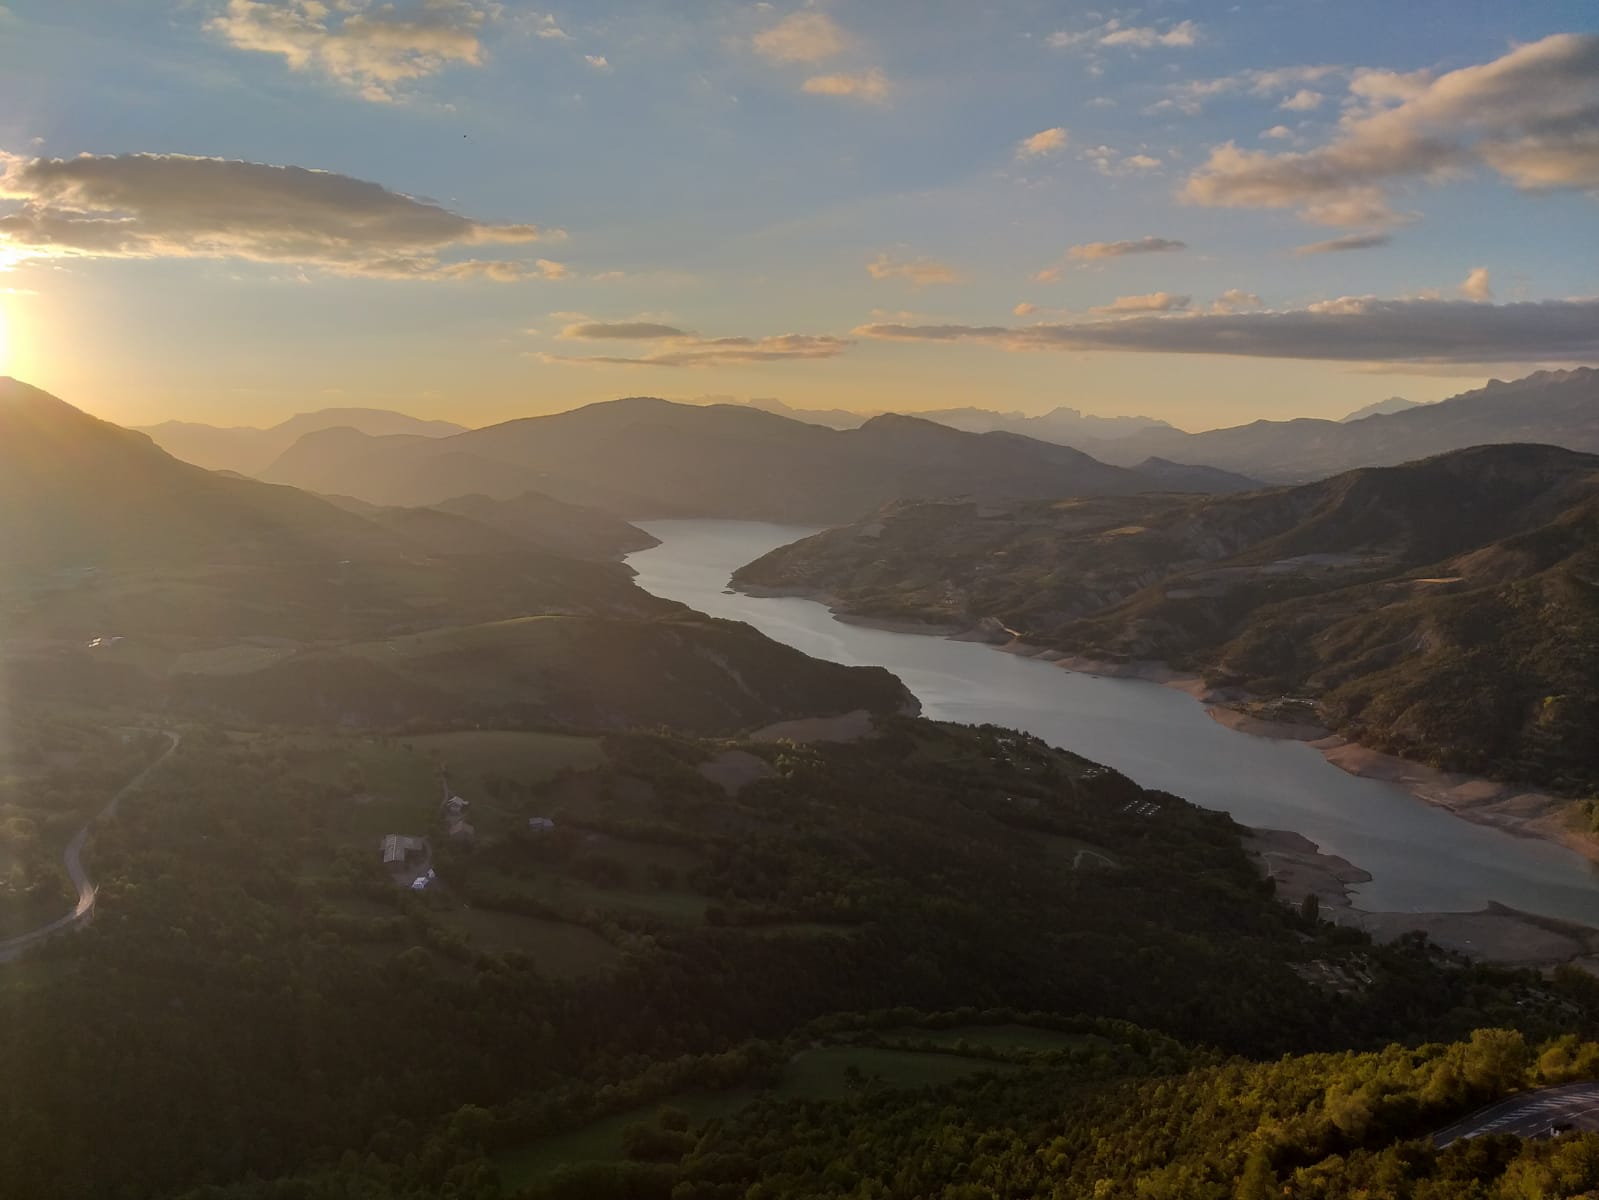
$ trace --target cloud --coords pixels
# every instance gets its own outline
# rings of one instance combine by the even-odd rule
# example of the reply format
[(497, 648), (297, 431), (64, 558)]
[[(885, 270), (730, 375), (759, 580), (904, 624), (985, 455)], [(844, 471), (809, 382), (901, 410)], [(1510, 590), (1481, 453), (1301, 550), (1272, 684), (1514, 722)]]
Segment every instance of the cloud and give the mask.
[(1280, 154), (1243, 150), (1230, 142), (1213, 149), (1206, 164), (1188, 179), (1181, 198), (1208, 206), (1297, 209), (1308, 220), (1329, 225), (1394, 222), (1385, 189), (1394, 182), (1417, 177), (1438, 182), (1484, 165), (1523, 190), (1580, 189), (1599, 194), (1599, 34), (1558, 34), (1524, 45), (1493, 61), (1440, 74), (1361, 71), (1349, 81), (1350, 101), (1331, 141), (1310, 151)]
[(331, 172), (222, 159), (158, 154), (85, 155), (70, 159), (29, 158), (0, 153), (0, 199), (18, 202), (18, 209), (0, 217), (0, 257), (201, 258), (299, 264), (342, 274), (394, 278), (556, 278), (566, 272), (562, 265), (541, 259), (533, 264), (443, 261), (439, 255), (461, 247), (532, 242), (549, 234), (532, 225), (484, 223), (376, 184)]
[(587, 64), (597, 70), (606, 71), (610, 69), (610, 65), (607, 58), (602, 55), (584, 55), (584, 59)]
[(881, 102), (886, 99), (890, 90), (889, 81), (882, 70), (875, 67), (861, 73), (814, 76), (806, 79), (802, 85), (802, 90), (809, 94), (851, 97), (874, 103)]
[(1290, 139), (1294, 136), (1293, 130), (1284, 125), (1278, 124), (1261, 132), (1260, 137), (1283, 140)]
[(1119, 297), (1109, 305), (1096, 307), (1093, 311), (1098, 313), (1115, 314), (1169, 312), (1187, 309), (1192, 299), (1187, 295), (1177, 295), (1163, 291), (1152, 293)]
[(1256, 294), (1241, 289), (1233, 288), (1225, 291), (1212, 303), (1210, 311), (1214, 313), (1229, 313), (1247, 309), (1258, 308), (1262, 306), (1261, 298)]
[(1484, 267), (1478, 267), (1471, 269), (1465, 280), (1460, 284), (1458, 289), (1461, 295), (1472, 301), (1490, 301), (1493, 297), (1488, 269)]
[(1054, 127), (1040, 131), (1018, 142), (1016, 153), (1018, 158), (1025, 158), (1045, 156), (1063, 150), (1069, 143), (1069, 133), (1064, 127)]
[(1165, 237), (1147, 236), (1140, 239), (1109, 242), (1094, 242), (1075, 245), (1068, 249), (1067, 254), (1070, 259), (1093, 261), (1149, 253), (1185, 251), (1188, 247), (1185, 242)]
[(874, 280), (903, 279), (918, 287), (923, 286), (958, 283), (962, 277), (955, 268), (939, 261), (923, 257), (912, 260), (895, 260), (886, 253), (882, 253), (873, 261), (867, 264), (867, 271)]
[(560, 26), (556, 17), (551, 14), (529, 14), (527, 19), (530, 24), (534, 36), (546, 40), (571, 40), (571, 36)]
[(635, 321), (631, 322), (585, 322), (567, 325), (560, 334), (562, 338), (591, 340), (600, 339), (637, 340), (662, 339), (682, 339), (695, 337), (692, 333), (671, 325), (652, 322)]
[(488, 10), (466, 0), (427, 0), (403, 8), (394, 4), (373, 4), (368, 0), (346, 0), (331, 6), (321, 0), (228, 0), (224, 11), (207, 22), (206, 29), (222, 37), (237, 49), (280, 56), (295, 71), (317, 71), (371, 101), (393, 102), (406, 85), (438, 73), (452, 65), (481, 66), (482, 56), (479, 32)]
[(851, 38), (828, 14), (817, 11), (801, 11), (792, 14), (774, 26), (756, 34), (752, 40), (755, 51), (774, 62), (817, 62), (837, 55), (850, 48)]
[(1303, 112), (1314, 110), (1322, 104), (1325, 98), (1323, 94), (1309, 89), (1302, 89), (1280, 103), (1279, 107), (1286, 110)]
[(1100, 145), (1083, 149), (1079, 157), (1091, 162), (1102, 175), (1117, 176), (1156, 169), (1161, 166), (1161, 160), (1143, 153), (1123, 156), (1113, 146)]
[(1369, 233), (1351, 234), (1299, 246), (1293, 251), (1297, 255), (1302, 256), (1349, 251), (1381, 247), (1391, 244), (1393, 238), (1389, 233), (1375, 232)]
[(1200, 29), (1192, 20), (1185, 20), (1162, 29), (1151, 26), (1127, 26), (1114, 18), (1095, 28), (1076, 32), (1060, 31), (1049, 35), (1045, 41), (1053, 48), (1118, 47), (1144, 49), (1162, 47), (1173, 48), (1194, 46), (1199, 39)]
[(1223, 77), (1189, 81), (1174, 85), (1170, 90), (1170, 95), (1145, 111), (1155, 114), (1173, 111), (1194, 115), (1201, 111), (1205, 102), (1215, 97), (1245, 93), (1264, 99), (1301, 89), (1306, 84), (1318, 84), (1331, 77), (1349, 74), (1348, 68), (1332, 65), (1304, 65), (1276, 68), (1247, 70)]
[(1012, 310), (1013, 315), (1020, 317), (1030, 316), (1038, 311), (1037, 306), (1029, 302), (1019, 302)]
[(874, 324), (854, 329), (855, 336), (898, 341), (976, 342), (1014, 351), (1039, 350), (1195, 354), (1354, 362), (1432, 363), (1599, 362), (1599, 299), (1551, 300), (1500, 305), (1440, 299), (1390, 300), (1346, 297), (1297, 310), (1126, 317), (1121, 319), (1011, 327), (998, 326)]
[(810, 360), (837, 357), (853, 344), (852, 340), (826, 335), (787, 334), (755, 338), (747, 337), (706, 338), (673, 327), (644, 322), (632, 323), (590, 323), (566, 327), (561, 336), (573, 338), (645, 340), (663, 342), (663, 347), (638, 356), (616, 355), (567, 356), (542, 353), (536, 356), (546, 363), (588, 366), (666, 367), (710, 367), (757, 364), (785, 360)]

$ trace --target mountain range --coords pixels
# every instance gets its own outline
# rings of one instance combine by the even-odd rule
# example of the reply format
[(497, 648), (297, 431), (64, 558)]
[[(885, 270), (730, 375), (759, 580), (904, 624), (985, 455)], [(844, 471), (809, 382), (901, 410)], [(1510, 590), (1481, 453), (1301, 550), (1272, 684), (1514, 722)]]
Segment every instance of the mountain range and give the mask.
[(1120, 439), (1074, 440), (1071, 444), (1108, 462), (1130, 465), (1152, 456), (1215, 467), (1274, 483), (1306, 482), (1359, 467), (1392, 465), (1476, 445), (1520, 443), (1552, 444), (1586, 452), (1599, 452), (1599, 368), (1580, 368), (1567, 371), (1541, 371), (1512, 382), (1497, 381), (1439, 402), (1337, 421), (1304, 418), (1254, 423), (1192, 434), (1173, 429), (1150, 429)]
[[(968, 496), (992, 502), (1065, 494), (1129, 494), (1170, 485), (1136, 469), (1108, 465), (1072, 448), (1004, 432), (968, 433), (915, 417), (883, 415), (849, 431), (811, 425), (741, 405), (685, 405), (652, 398), (632, 398), (586, 406), (566, 413), (518, 420), (438, 439), (407, 435), (374, 437), (343, 427), (304, 437), (261, 476), (318, 493), (344, 494), (382, 505), (433, 505), (471, 492), (503, 500), (532, 490), (561, 501), (601, 508), (626, 517), (725, 517), (819, 524), (850, 520), (901, 497)], [(1202, 482), (1235, 488), (1251, 484), (1209, 475)]]
[(988, 618), (1040, 646), (1113, 660), (1161, 660), (1202, 674), (1214, 686), (1318, 700), (1323, 718), (1351, 739), (1436, 765), (1587, 793), (1599, 782), (1599, 520), (1599, 457), (1546, 445), (1476, 447), (1397, 467), (1360, 469), (1308, 485), (1211, 498), (1160, 496), (1079, 498), (1024, 503), (1002, 512), (965, 503), (895, 505), (868, 521), (830, 530), (773, 552), (736, 573), (736, 586), (825, 593), (847, 613), (969, 624)]
[(330, 408), (296, 415), (270, 428), (224, 427), (175, 420), (138, 428), (174, 457), (213, 470), (227, 470), (251, 476), (263, 470), (292, 445), (305, 435), (333, 428), (351, 428), (371, 436), (405, 435), (440, 437), (462, 432), (465, 427), (448, 421), (421, 419), (388, 410), (367, 408)]

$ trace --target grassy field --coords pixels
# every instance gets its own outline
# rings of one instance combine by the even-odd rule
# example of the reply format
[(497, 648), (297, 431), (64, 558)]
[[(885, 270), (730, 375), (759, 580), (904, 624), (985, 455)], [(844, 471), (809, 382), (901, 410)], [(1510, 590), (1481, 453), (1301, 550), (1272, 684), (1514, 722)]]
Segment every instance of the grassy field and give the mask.
[(620, 959), (619, 951), (591, 929), (561, 921), (461, 906), (438, 916), (441, 923), (466, 935), (474, 947), (489, 952), (522, 951), (532, 957), (540, 974), (560, 979), (572, 979), (603, 973)]
[(552, 733), (489, 730), (450, 732), (418, 736), (405, 739), (415, 750), (442, 762), (452, 781), (463, 785), (496, 775), (524, 782), (541, 782), (568, 768), (580, 770), (599, 766), (605, 759), (599, 739)]
[(841, 1045), (812, 1048), (798, 1053), (789, 1063), (779, 1086), (769, 1089), (740, 1088), (724, 1092), (695, 1092), (679, 1094), (655, 1104), (605, 1118), (576, 1130), (539, 1140), (500, 1155), (497, 1161), (506, 1190), (524, 1188), (564, 1166), (597, 1161), (619, 1161), (623, 1156), (622, 1134), (629, 1126), (649, 1119), (663, 1107), (685, 1110), (697, 1122), (729, 1115), (760, 1098), (820, 1100), (837, 1100), (848, 1092), (847, 1070), (852, 1066), (868, 1079), (878, 1078), (889, 1087), (907, 1090), (941, 1085), (983, 1071), (1008, 1071), (1018, 1069), (1012, 1064), (938, 1053)]
[(588, 1162), (619, 1161), (623, 1156), (623, 1132), (628, 1126), (651, 1119), (661, 1108), (674, 1107), (687, 1112), (694, 1121), (701, 1122), (730, 1115), (759, 1097), (761, 1093), (752, 1087), (720, 1092), (696, 1092), (679, 1094), (657, 1104), (604, 1118), (578, 1129), (538, 1140), (498, 1156), (497, 1163), (506, 1190), (513, 1191), (537, 1182), (564, 1166)]
[(1004, 1053), (1023, 1051), (1051, 1052), (1072, 1049), (1090, 1044), (1096, 1040), (1092, 1036), (1021, 1025), (965, 1026), (944, 1029), (927, 1029), (907, 1027), (886, 1031), (881, 1035), (885, 1041), (914, 1045), (926, 1042), (942, 1047), (956, 1047), (961, 1045)]
[(667, 922), (697, 924), (703, 921), (707, 902), (704, 897), (685, 890), (656, 887), (641, 879), (635, 887), (603, 887), (584, 880), (552, 872), (523, 876), (486, 869), (474, 873), (474, 881), (482, 885), (536, 899), (575, 916), (587, 910), (638, 912)]

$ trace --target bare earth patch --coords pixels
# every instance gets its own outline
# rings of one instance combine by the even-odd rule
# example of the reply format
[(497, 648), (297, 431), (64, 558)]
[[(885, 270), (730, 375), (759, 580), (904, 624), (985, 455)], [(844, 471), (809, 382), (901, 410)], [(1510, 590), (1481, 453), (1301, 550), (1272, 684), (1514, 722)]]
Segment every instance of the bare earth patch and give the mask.
[(775, 777), (776, 772), (766, 761), (746, 751), (734, 749), (724, 752), (708, 762), (700, 764), (697, 770), (701, 775), (720, 786), (730, 795), (736, 795), (747, 786), (762, 779)]
[(757, 742), (769, 742), (785, 740), (803, 743), (814, 742), (848, 742), (871, 736), (876, 730), (870, 711), (861, 708), (839, 716), (804, 718), (774, 723), (751, 734), (749, 740)]

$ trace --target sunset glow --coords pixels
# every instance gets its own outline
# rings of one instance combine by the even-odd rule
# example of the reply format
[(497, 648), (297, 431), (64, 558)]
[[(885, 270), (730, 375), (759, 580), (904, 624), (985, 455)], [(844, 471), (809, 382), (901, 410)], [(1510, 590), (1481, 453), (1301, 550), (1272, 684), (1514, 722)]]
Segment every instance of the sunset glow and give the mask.
[[(204, 1), (163, 6), (11, 0), (0, 8), (0, 254), (19, 310), (37, 312), (34, 379), (114, 419), (269, 423), (322, 404), (381, 405), (476, 425), (640, 392), (683, 400), (774, 397), (796, 407), (915, 411), (973, 404), (1037, 414), (1062, 404), (1111, 415), (1149, 414), (1193, 430), (1265, 417), (1334, 416), (1395, 395), (1434, 400), (1487, 380), (1599, 360), (1599, 285), (1588, 253), (1598, 212), (1589, 118), (1599, 101), (1599, 33), (1581, 0), (1487, 6), (1466, 22), (1448, 0), (1265, 7), (1208, 1), (1100, 12), (1025, 3), (778, 5), (712, 0), (694, 10), (606, 2), (547, 12), (472, 0), (384, 5)], [(73, 102), (51, 100), (70, 75)]]

